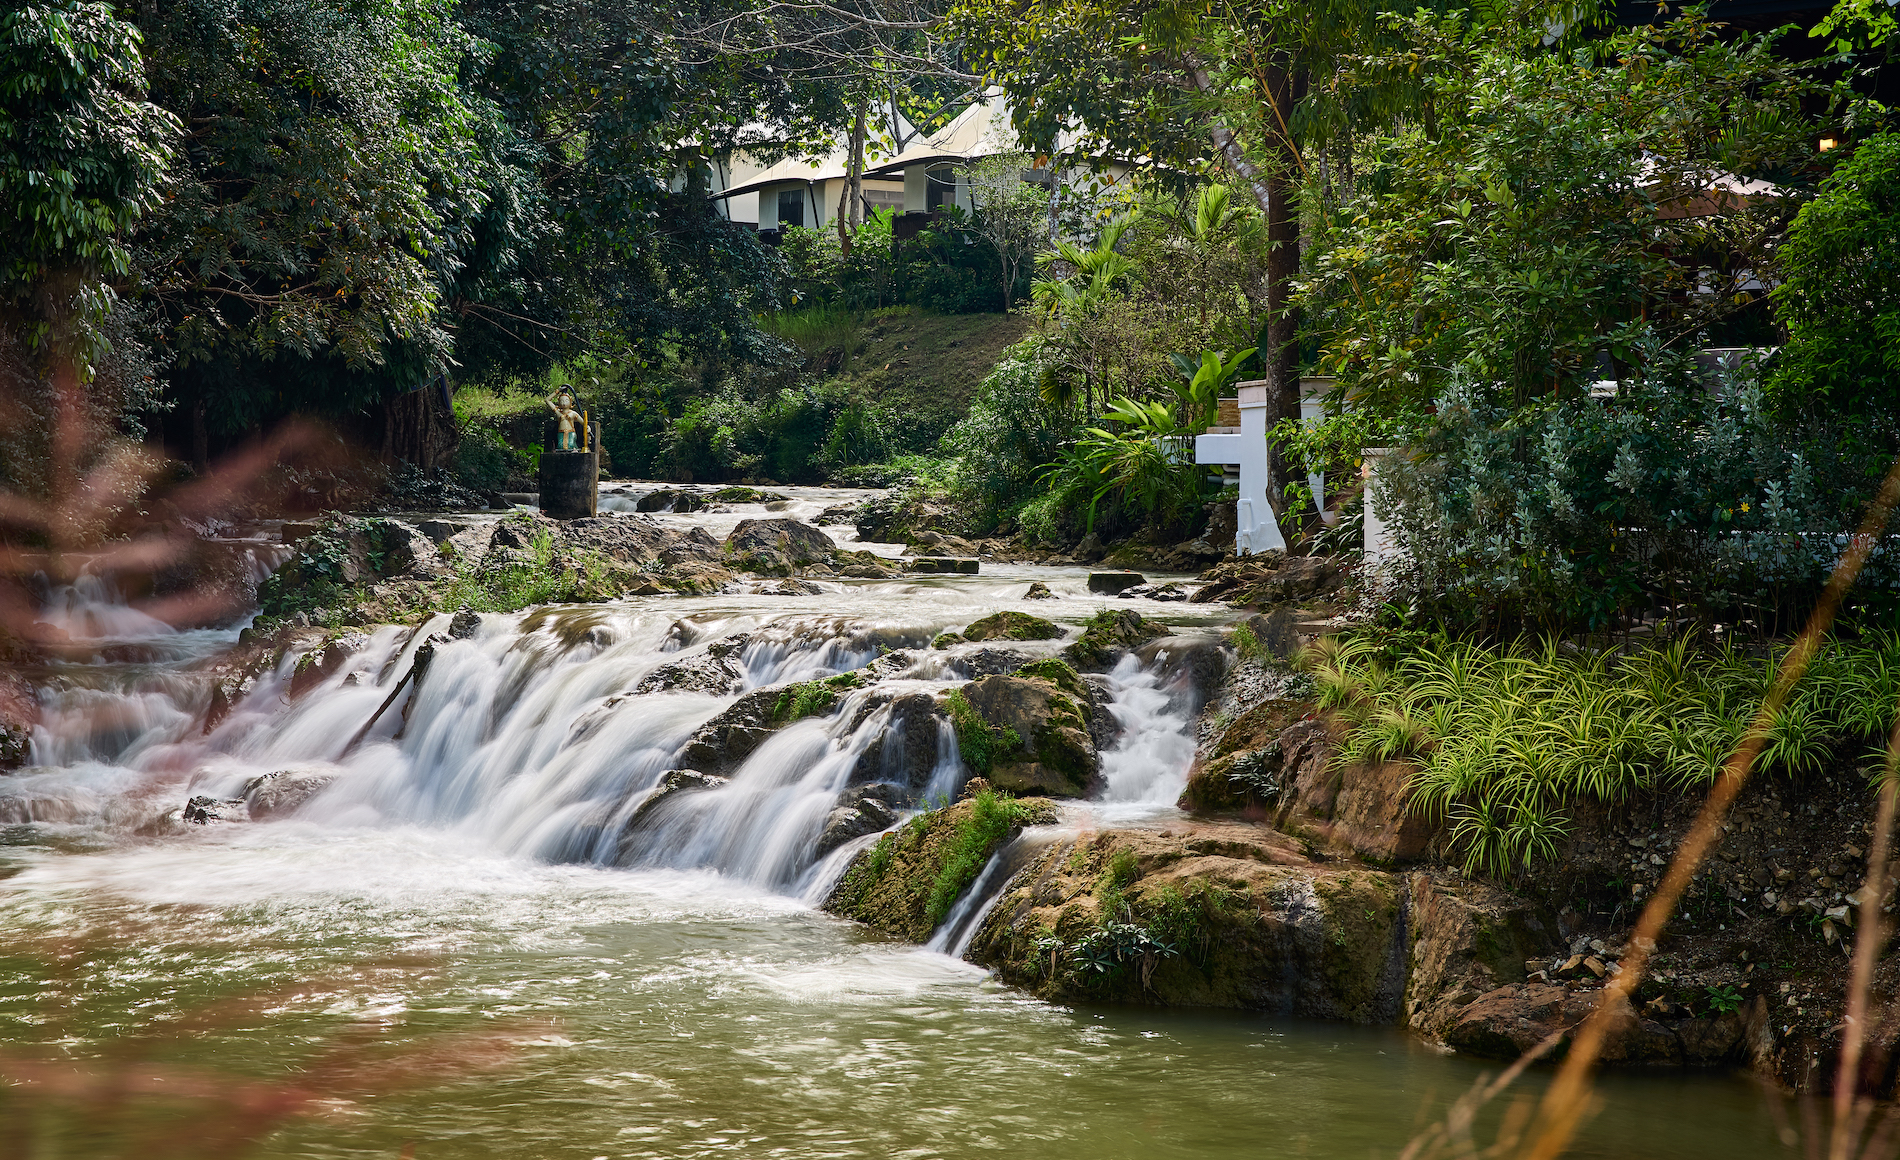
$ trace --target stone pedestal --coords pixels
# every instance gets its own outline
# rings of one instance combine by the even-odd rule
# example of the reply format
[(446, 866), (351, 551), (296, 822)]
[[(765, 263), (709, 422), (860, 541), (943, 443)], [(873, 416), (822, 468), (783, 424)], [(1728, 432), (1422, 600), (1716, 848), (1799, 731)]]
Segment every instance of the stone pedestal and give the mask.
[(539, 461), (539, 494), (541, 511), (553, 519), (572, 519), (593, 516), (598, 513), (598, 453), (594, 450), (582, 451), (543, 451)]

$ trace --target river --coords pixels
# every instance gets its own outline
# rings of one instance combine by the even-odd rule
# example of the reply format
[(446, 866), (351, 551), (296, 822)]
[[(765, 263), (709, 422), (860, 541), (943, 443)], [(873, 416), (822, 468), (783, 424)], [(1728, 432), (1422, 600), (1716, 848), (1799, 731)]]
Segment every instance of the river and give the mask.
[[(1045, 1005), (949, 954), (891, 942), (814, 908), (850, 851), (817, 859), (816, 834), (859, 753), (882, 744), (888, 713), (846, 731), (851, 706), (775, 734), (724, 788), (704, 792), (629, 849), (613, 837), (689, 733), (734, 698), (693, 692), (625, 695), (644, 675), (743, 630), (746, 688), (844, 671), (1006, 607), (1076, 624), (1107, 602), (1208, 631), (1221, 619), (1210, 607), (1091, 598), (1083, 570), (986, 564), (983, 576), (834, 583), (820, 596), (661, 597), (485, 620), (475, 636), (442, 646), (405, 723), (392, 711), (355, 750), (345, 750), (404, 669), (412, 634), (384, 628), (317, 690), (290, 701), (283, 674), (267, 679), (207, 736), (200, 727), (210, 691), (190, 666), (234, 641), (237, 629), (176, 633), (119, 605), (97, 584), (55, 594), (52, 618), (117, 659), (58, 664), (44, 679), (31, 766), (0, 780), (0, 827), (0, 1036), (17, 1075), (143, 1075), (188, 1097), (61, 1094), (51, 1079), (0, 1087), (0, 1119), (22, 1156), (71, 1157), (186, 1155), (497, 1157), (1389, 1157), (1493, 1067), (1446, 1055), (1396, 1030), (1310, 1023), (1244, 1013)], [(1782, 1155), (1767, 1096), (1740, 1075), (1608, 1076), (1578, 1156), (1677, 1158)], [(1166, 817), (1187, 770), (1192, 705), (1129, 662), (1113, 676), (1123, 740), (1108, 754), (1105, 800), (1072, 807), (1070, 823)], [(335, 779), (292, 818), (181, 826), (165, 817), (193, 795), (236, 796), (252, 777), (282, 771)], [(235, 1096), (293, 1085), (322, 1095), (248, 1149), (225, 1151), (221, 1135), (257, 1106)], [(929, 652), (903, 679), (938, 686), (960, 675)], [(784, 488), (807, 518), (853, 494)], [(723, 533), (754, 505), (728, 513), (661, 516)], [(1024, 601), (1029, 581), (1044, 580), (1061, 599)]]

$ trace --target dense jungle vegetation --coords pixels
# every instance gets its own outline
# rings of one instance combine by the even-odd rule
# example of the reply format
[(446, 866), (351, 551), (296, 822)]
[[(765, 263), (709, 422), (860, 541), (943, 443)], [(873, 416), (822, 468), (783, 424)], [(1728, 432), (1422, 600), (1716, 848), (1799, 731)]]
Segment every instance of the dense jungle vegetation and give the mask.
[[(1180, 541), (1201, 532), (1219, 485), (1180, 454), (1238, 380), (1267, 381), (1281, 521), (1298, 551), (1352, 551), (1363, 448), (1402, 447), (1383, 472), (1406, 565), (1395, 596), (1486, 624), (1600, 624), (1652, 607), (1770, 618), (1803, 607), (1900, 446), (1900, 146), (1881, 98), (1892, 15), (1850, 1), (1815, 28), (1735, 28), (1706, 6), (1668, 11), (1634, 27), (1591, 9), (1558, 21), (1536, 3), (1391, 12), (1379, 6), (932, 0), (813, 7), (720, 0), (679, 9), (487, 0), (245, 0), (227, 5), (30, 0), (0, 16), (0, 145), (6, 280), (0, 299), (0, 370), (12, 415), (0, 451), (8, 488), (37, 497), (136, 438), (196, 470), (298, 418), (320, 420), (355, 445), (491, 492), (531, 475), (547, 391), (573, 385), (603, 423), (612, 472), (677, 480), (889, 483), (963, 530), (1067, 550), (1088, 537)], [(856, 168), (894, 146), (863, 127), (873, 100), (939, 126), (987, 88), (1006, 97), (1021, 148), (964, 167), (970, 202), (902, 241), (887, 210), (763, 240), (717, 214), (706, 193), (715, 158), (804, 156), (845, 139)], [(1299, 421), (1302, 376), (1328, 395), (1324, 422)], [(1317, 501), (1302, 482), (1310, 470), (1336, 481)]]

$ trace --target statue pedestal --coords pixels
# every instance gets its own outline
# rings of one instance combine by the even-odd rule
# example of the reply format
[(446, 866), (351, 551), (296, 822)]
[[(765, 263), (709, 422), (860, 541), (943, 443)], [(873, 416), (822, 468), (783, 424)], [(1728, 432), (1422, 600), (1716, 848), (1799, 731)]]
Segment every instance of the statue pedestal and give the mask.
[(598, 509), (598, 452), (594, 450), (582, 451), (544, 451), (539, 458), (540, 510), (554, 519), (573, 519), (597, 515)]

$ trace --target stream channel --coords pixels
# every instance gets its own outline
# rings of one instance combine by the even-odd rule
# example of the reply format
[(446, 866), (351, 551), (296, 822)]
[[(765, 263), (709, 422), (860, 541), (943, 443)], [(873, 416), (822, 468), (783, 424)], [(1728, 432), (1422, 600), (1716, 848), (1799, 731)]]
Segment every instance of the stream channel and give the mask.
[[(286, 672), (265, 678), (208, 737), (200, 729), (210, 690), (190, 665), (234, 642), (238, 629), (174, 632), (87, 585), (54, 593), (45, 617), (117, 659), (58, 664), (46, 678), (30, 764), (0, 784), (0, 830), (0, 1043), (9, 1056), (97, 1069), (135, 1055), (155, 1074), (214, 1075), (216, 1084), (327, 1082), (322, 1114), (291, 1120), (248, 1154), (282, 1157), (1073, 1157), (1390, 1157), (1495, 1066), (1449, 1056), (1394, 1029), (1303, 1022), (1253, 1013), (1048, 1005), (1005, 987), (951, 953), (893, 942), (816, 909), (857, 843), (815, 859), (817, 834), (857, 757), (890, 730), (887, 713), (844, 733), (845, 710), (776, 733), (725, 787), (700, 793), (629, 850), (614, 837), (692, 730), (734, 699), (697, 693), (623, 694), (652, 670), (743, 629), (746, 687), (838, 673), (905, 646), (922, 659), (902, 679), (940, 686), (965, 677), (926, 647), (934, 634), (1004, 608), (1076, 625), (1107, 604), (1208, 633), (1232, 615), (1224, 607), (1091, 597), (1083, 569), (985, 564), (982, 575), (825, 583), (822, 596), (641, 597), (535, 617), (487, 615), (475, 636), (442, 646), (405, 725), (391, 711), (352, 753), (343, 750), (403, 670), (408, 631), (386, 627), (324, 684), (294, 702), (283, 697)], [(1741, 1075), (1609, 1075), (1576, 1156), (1684, 1158), (1784, 1155), (1766, 1094)], [(1128, 661), (1112, 675), (1123, 738), (1107, 754), (1103, 800), (1068, 806), (1065, 827), (1168, 818), (1193, 753), (1191, 698)], [(232, 1114), (216, 1101), (134, 1101), (102, 1107), (24, 1086), (0, 1087), (0, 1134), (31, 1124), (36, 1156), (119, 1156), (129, 1140)], [(250, 777), (285, 770), (334, 775), (331, 785), (288, 819), (182, 827), (162, 819), (194, 795), (237, 796)], [(387, 1069), (337, 1073), (326, 1054), (367, 1039), (375, 1057), (423, 1062), (485, 1032), (512, 1043), (502, 1067), (403, 1085)], [(724, 534), (757, 504), (660, 519)], [(798, 518), (865, 493), (785, 488)], [(1043, 580), (1061, 599), (1022, 600), (1030, 581)], [(954, 737), (947, 737), (936, 776), (954, 773)], [(1516, 1090), (1534, 1095), (1547, 1077), (1535, 1071)]]

